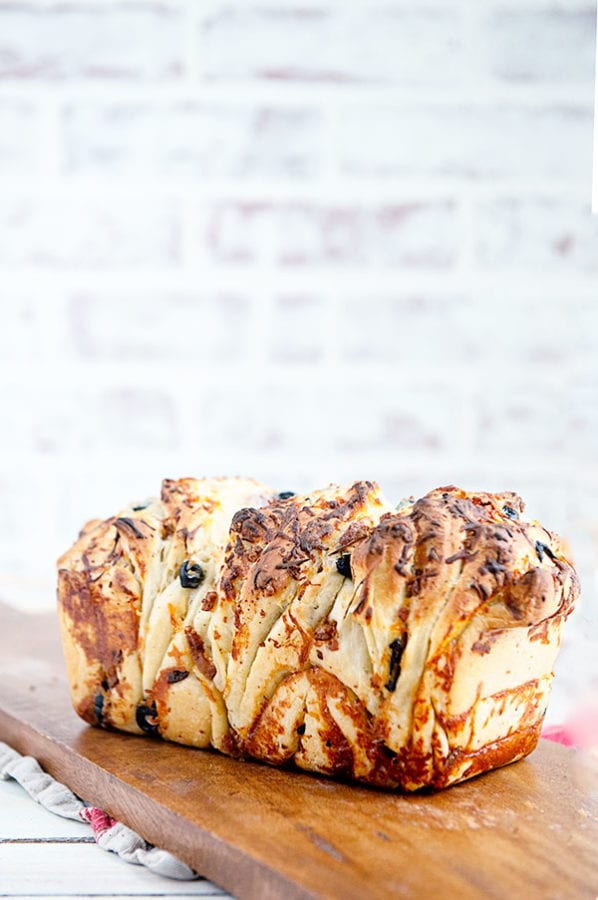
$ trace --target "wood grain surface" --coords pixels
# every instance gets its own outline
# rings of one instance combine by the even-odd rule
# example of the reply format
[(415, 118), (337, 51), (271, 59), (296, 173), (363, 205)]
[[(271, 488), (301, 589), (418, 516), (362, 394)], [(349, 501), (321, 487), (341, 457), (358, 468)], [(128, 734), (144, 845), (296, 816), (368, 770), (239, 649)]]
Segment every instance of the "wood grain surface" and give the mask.
[(91, 729), (78, 719), (71, 708), (54, 617), (29, 617), (0, 605), (0, 738), (21, 752), (33, 754), (47, 770), (88, 801), (103, 808), (141, 833), (148, 840), (168, 849), (239, 898), (299, 898), (480, 897), (595, 898), (598, 894), (598, 796), (582, 758), (572, 751), (544, 741), (528, 759), (434, 795), (405, 796), (342, 784), (296, 772), (276, 769), (154, 740)]

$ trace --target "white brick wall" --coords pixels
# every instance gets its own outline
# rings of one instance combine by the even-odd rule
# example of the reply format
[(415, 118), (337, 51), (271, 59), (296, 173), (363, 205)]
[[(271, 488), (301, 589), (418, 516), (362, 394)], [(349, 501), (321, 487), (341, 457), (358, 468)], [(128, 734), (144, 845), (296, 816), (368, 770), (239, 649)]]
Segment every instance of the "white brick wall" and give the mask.
[(66, 170), (70, 173), (82, 173), (94, 178), (116, 175), (135, 178), (166, 178), (170, 180), (198, 179), (197, 187), (201, 187), (201, 179), (246, 177), (287, 178), (303, 178), (319, 175), (323, 158), (322, 115), (317, 109), (307, 107), (291, 108), (239, 101), (232, 91), (225, 104), (188, 101), (176, 102), (119, 102), (117, 93), (109, 105), (90, 101), (66, 105), (61, 121)]
[(408, 85), (438, 83), (440, 71), (450, 79), (459, 82), (465, 75), (463, 14), (457, 9), (436, 2), (422, 9), (417, 5), (387, 3), (348, 3), (336, 8), (326, 4), (294, 5), (286, 8), (256, 5), (231, 7), (224, 4), (202, 22), (199, 43), (199, 70), (207, 78), (216, 80), (261, 79), (353, 83), (359, 82), (392, 83)]
[(480, 265), (497, 270), (507, 266), (535, 271), (547, 265), (555, 272), (580, 273), (598, 273), (598, 218), (588, 215), (587, 198), (577, 200), (571, 193), (563, 198), (546, 198), (539, 194), (532, 197), (482, 201), (477, 207), (478, 227), (476, 248)]
[(87, 2), (79, 3), (1, 2), (0, 7), (0, 74), (2, 78), (47, 80), (56, 79), (181, 79), (186, 67), (184, 52), (185, 23), (177, 3), (143, 2)]
[(560, 4), (546, 4), (545, 8), (526, 9), (525, 4), (492, 8), (486, 11), (483, 17), (478, 55), (484, 71), (510, 82), (563, 83), (573, 84), (586, 82), (594, 68), (595, 52), (595, 16), (591, 4), (564, 3)]
[(459, 219), (456, 204), (451, 202), (415, 203), (390, 206), (334, 205), (309, 205), (296, 203), (245, 203), (237, 201), (211, 205), (199, 211), (198, 249), (217, 262), (230, 265), (261, 264), (289, 266), (338, 265), (354, 268), (422, 268), (431, 270), (448, 267), (456, 261), (459, 249), (458, 233)]
[(0, 98), (0, 164), (2, 172), (25, 174), (38, 169), (42, 137), (41, 119), (40, 112), (35, 103), (23, 102), (17, 99), (4, 101)]
[(109, 514), (128, 498), (152, 494), (165, 474), (252, 473), (288, 490), (357, 477), (377, 478), (395, 498), (445, 483), (522, 492), (533, 514), (568, 537), (583, 579), (584, 597), (567, 633), (551, 717), (556, 720), (598, 674), (598, 220), (589, 216), (595, 21), (594, 0), (467, 0), (452, 6), (440, 0), (227, 2), (223, 0), (28, 0), (0, 3), (0, 405), (4, 424), (0, 452), (0, 596), (25, 607), (53, 603), (53, 561), (87, 517)]
[(124, 203), (96, 196), (64, 195), (55, 191), (52, 196), (32, 196), (6, 197), (0, 209), (0, 265), (10, 267), (54, 267), (58, 268), (81, 267), (92, 269), (101, 266), (141, 266), (151, 260), (156, 264), (167, 266), (174, 264), (180, 254), (180, 220), (172, 202), (137, 196)]
[[(560, 178), (580, 179), (582, 166), (588, 171), (591, 163), (592, 116), (590, 107), (570, 104), (545, 107), (499, 102), (490, 106), (486, 103), (447, 106), (423, 101), (416, 106), (412, 102), (400, 105), (361, 103), (349, 104), (339, 112), (337, 144), (339, 168), (347, 175), (366, 176), (457, 176), (461, 178), (514, 178), (534, 180)], [(566, 147), (563, 146), (563, 134), (567, 135)]]
[[(139, 362), (149, 366), (165, 363), (172, 366), (186, 360), (205, 366), (217, 365), (228, 356), (240, 362), (248, 358), (246, 339), (252, 310), (251, 298), (220, 292), (207, 295), (202, 292), (100, 292), (88, 290), (76, 293), (69, 299), (65, 317), (66, 335), (65, 348), (71, 359), (120, 363)], [(210, 339), (206, 340), (207, 329)]]

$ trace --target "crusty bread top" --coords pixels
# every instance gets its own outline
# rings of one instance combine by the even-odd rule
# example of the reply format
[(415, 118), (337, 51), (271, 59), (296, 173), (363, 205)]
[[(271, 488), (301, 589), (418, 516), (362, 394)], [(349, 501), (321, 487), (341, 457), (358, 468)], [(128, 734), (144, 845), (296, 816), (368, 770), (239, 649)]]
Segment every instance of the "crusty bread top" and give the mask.
[[(81, 574), (88, 586), (103, 585), (107, 577), (118, 578), (141, 597), (141, 640), (156, 595), (177, 579), (181, 564), (188, 558), (219, 562), (228, 540), (222, 568), (213, 572), (223, 603), (238, 603), (242, 588), (246, 604), (251, 594), (275, 598), (294, 584), (308, 583), (325, 553), (335, 558), (350, 551), (353, 580), (359, 591), (352, 613), (367, 620), (375, 613), (370, 599), (375, 589), (378, 615), (385, 605), (392, 604), (392, 618), (398, 623), (413, 615), (420, 620), (429, 619), (430, 610), (439, 608), (434, 635), (439, 647), (455, 637), (471, 617), (484, 607), (487, 625), (539, 624), (557, 611), (568, 614), (578, 592), (577, 576), (565, 557), (559, 539), (540, 525), (523, 517), (524, 503), (516, 494), (468, 492), (451, 486), (438, 488), (413, 503), (405, 502), (392, 513), (375, 484), (360, 481), (346, 490), (336, 487), (279, 501), (268, 487), (248, 479), (198, 479), (164, 480), (160, 499), (129, 507), (105, 521), (93, 520), (83, 527), (78, 540), (58, 561), (59, 571)], [(91, 654), (102, 643), (89, 632), (92, 625), (86, 613), (84, 642)], [(237, 610), (237, 628), (243, 614)]]
[[(156, 729), (166, 737), (281, 763), (292, 756), (297, 764), (320, 771), (347, 771), (372, 783), (415, 787), (464, 777), (451, 747), (469, 748), (469, 774), (509, 761), (532, 748), (538, 734), (562, 622), (572, 610), (580, 585), (557, 537), (524, 516), (524, 503), (514, 493), (488, 494), (444, 486), (394, 508), (384, 501), (376, 484), (362, 481), (345, 488), (335, 486), (303, 496), (277, 495), (260, 483), (239, 479), (195, 479), (165, 480), (160, 498), (129, 507), (105, 522), (88, 522), (75, 545), (59, 561), (59, 593), (72, 691), (77, 710), (87, 721), (134, 731)], [(183, 583), (182, 571), (189, 562), (201, 567), (199, 582)], [(510, 740), (491, 756), (475, 753), (507, 734)], [(348, 750), (340, 735), (351, 736), (352, 767), (347, 768)], [(525, 722), (518, 744), (511, 730)], [(509, 694), (510, 713), (499, 714)], [(196, 728), (201, 703), (201, 731)]]
[[(232, 517), (241, 506), (266, 504), (273, 495), (272, 489), (252, 479), (236, 478), (184, 478), (177, 480), (166, 479), (162, 484), (161, 497), (130, 505), (106, 521), (93, 520), (84, 526), (75, 545), (58, 559), (60, 604), (69, 618), (73, 638), (83, 649), (90, 663), (97, 663), (105, 671), (113, 671), (123, 653), (139, 653), (142, 662), (144, 687), (151, 686), (169, 638), (161, 627), (150, 629), (150, 618), (157, 610), (157, 601), (169, 588), (173, 594), (178, 591), (180, 566), (188, 558), (205, 565), (206, 575), (202, 590), (214, 584), (218, 575)], [(199, 592), (180, 589), (186, 605)]]
[(218, 649), (228, 658), (214, 682), (224, 690), (230, 722), (241, 735), (248, 734), (265, 701), (284, 677), (304, 667), (308, 659), (314, 631), (322, 618), (327, 616), (344, 583), (336, 565), (341, 555), (359, 539), (365, 538), (390, 507), (382, 500), (378, 486), (370, 482), (358, 482), (346, 489), (335, 486), (304, 496), (294, 496), (282, 502), (275, 500), (263, 510), (241, 510), (234, 516), (219, 587), (219, 601), (213, 613), (210, 632), (218, 632)]

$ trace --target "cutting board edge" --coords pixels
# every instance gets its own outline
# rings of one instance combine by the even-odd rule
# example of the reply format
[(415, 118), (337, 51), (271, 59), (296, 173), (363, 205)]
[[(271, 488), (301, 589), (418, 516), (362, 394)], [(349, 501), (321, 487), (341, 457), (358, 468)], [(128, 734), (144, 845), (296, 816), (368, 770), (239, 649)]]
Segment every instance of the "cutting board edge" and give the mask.
[[(312, 892), (289, 879), (282, 873), (247, 854), (243, 849), (226, 844), (221, 838), (183, 818), (177, 813), (161, 804), (99, 765), (79, 754), (65, 742), (24, 723), (0, 706), (0, 739), (23, 755), (33, 756), (47, 773), (92, 805), (99, 805), (109, 814), (137, 832), (144, 840), (171, 852), (206, 878), (242, 900), (280, 900), (281, 895), (287, 900), (314, 900), (325, 895)], [(162, 830), (153, 827), (148, 805), (158, 805), (166, 818), (171, 820), (174, 826), (184, 821), (189, 839), (186, 843), (199, 842), (200, 853), (192, 848), (189, 853), (181, 844), (172, 845)], [(107, 804), (105, 797), (121, 786), (126, 790), (123, 803)], [(137, 809), (126, 798), (126, 793), (133, 794), (139, 802)], [(242, 876), (244, 870), (250, 877)]]

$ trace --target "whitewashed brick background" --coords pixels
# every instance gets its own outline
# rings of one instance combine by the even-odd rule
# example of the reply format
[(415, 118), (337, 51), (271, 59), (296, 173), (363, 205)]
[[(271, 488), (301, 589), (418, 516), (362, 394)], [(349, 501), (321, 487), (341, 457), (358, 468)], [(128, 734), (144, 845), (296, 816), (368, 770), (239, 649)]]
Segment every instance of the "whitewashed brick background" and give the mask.
[(590, 213), (595, 7), (593, 0), (410, 0), (339, 0), (229, 3), (203, 0), (0, 1), (0, 547), (0, 597), (27, 609), (54, 603), (54, 561), (87, 518), (111, 514), (127, 500), (156, 492), (163, 476), (245, 472), (292, 490), (359, 477), (375, 478), (396, 498), (453, 482), (472, 488), (521, 491), (532, 514), (568, 538), (582, 575), (584, 596), (566, 634), (550, 716), (557, 721), (598, 682), (598, 222)]

